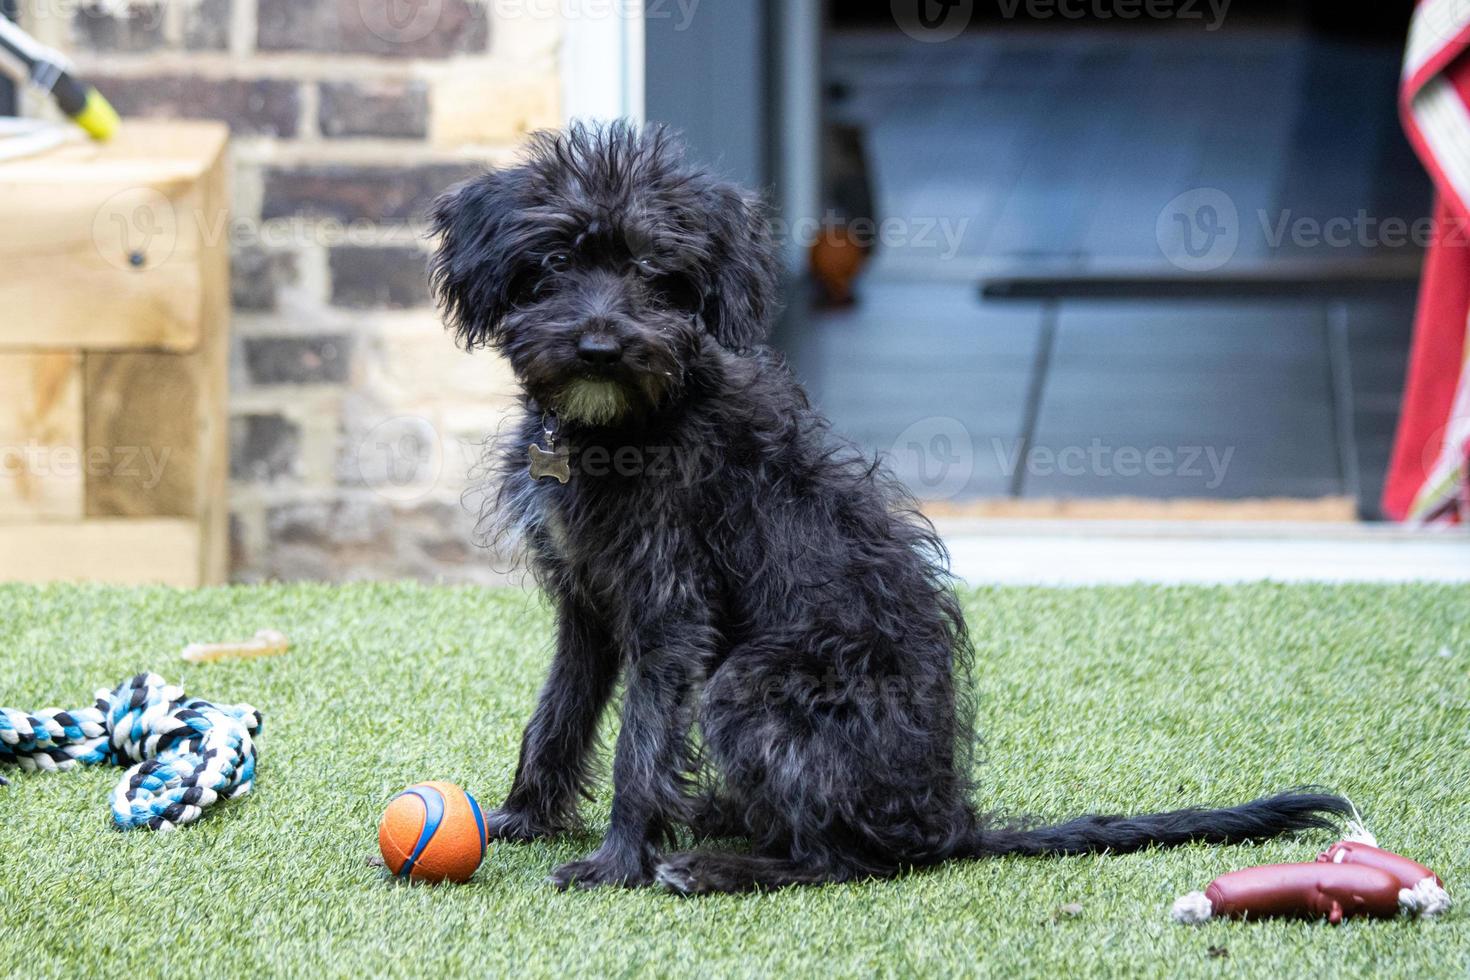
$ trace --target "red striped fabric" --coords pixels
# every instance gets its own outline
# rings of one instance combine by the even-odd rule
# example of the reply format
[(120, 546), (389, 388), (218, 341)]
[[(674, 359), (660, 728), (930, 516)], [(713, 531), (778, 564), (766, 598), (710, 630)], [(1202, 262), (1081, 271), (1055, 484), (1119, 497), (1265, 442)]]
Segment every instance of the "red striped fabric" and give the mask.
[(1470, 332), (1470, 53), (1470, 0), (1420, 0), (1416, 7), (1405, 57), (1401, 105), (1404, 128), (1436, 185), (1435, 234), (1425, 261), (1406, 391), (1383, 502), (1385, 512), (1395, 519), (1422, 522), (1470, 520), (1470, 500), (1467, 496), (1467, 451), (1470, 447), (1470, 372), (1467, 368), (1467, 336)]

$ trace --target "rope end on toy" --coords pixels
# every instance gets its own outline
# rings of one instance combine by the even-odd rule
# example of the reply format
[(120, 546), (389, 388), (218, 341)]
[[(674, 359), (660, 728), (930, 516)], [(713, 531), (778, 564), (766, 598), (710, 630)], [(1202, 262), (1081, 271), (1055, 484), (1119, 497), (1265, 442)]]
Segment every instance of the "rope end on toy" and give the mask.
[(1369, 831), (1361, 814), (1355, 805), (1349, 799), (1348, 803), (1353, 815), (1346, 822), (1345, 828), (1347, 832), (1342, 841), (1347, 842), (1361, 843), (1374, 847), (1379, 847), (1376, 837)]
[(1433, 877), (1425, 877), (1412, 888), (1401, 889), (1398, 898), (1400, 907), (1405, 913), (1420, 918), (1430, 918), (1438, 916), (1449, 910), (1453, 902), (1447, 892)]
[(1213, 917), (1213, 905), (1203, 891), (1193, 891), (1176, 900), (1171, 909), (1171, 918), (1177, 923), (1188, 925), (1196, 925), (1205, 923)]

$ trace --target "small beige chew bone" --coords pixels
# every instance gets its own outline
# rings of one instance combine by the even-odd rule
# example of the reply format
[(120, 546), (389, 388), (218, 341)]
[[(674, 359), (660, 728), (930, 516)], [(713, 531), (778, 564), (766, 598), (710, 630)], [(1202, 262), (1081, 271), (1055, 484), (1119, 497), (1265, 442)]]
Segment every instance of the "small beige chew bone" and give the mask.
[(289, 642), (285, 634), (275, 630), (260, 630), (252, 640), (238, 643), (224, 643), (210, 644), (194, 643), (187, 646), (182, 653), (182, 659), (191, 663), (207, 663), (230, 659), (248, 659), (285, 654), (289, 648)]

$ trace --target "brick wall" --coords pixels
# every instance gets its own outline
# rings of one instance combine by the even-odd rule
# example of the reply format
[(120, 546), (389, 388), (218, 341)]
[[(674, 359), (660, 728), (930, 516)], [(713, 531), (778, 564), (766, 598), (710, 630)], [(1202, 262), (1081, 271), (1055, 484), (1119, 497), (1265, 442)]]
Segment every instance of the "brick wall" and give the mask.
[(558, 124), (557, 22), (528, 3), (485, 5), (484, 0), (179, 0), (90, 3), (83, 0), (22, 0), (22, 20), (43, 40), (67, 51), (125, 115), (221, 119), (233, 130), (232, 542), (234, 575), (240, 580), (414, 577), (478, 582), (495, 577), (489, 559), (472, 546), (474, 519), (460, 500), (481, 445), (505, 417), (512, 390), (502, 363), (487, 354), (464, 355), (448, 340), (429, 302), (425, 279), (424, 208), (437, 192), (488, 163), (507, 158), (529, 130)]

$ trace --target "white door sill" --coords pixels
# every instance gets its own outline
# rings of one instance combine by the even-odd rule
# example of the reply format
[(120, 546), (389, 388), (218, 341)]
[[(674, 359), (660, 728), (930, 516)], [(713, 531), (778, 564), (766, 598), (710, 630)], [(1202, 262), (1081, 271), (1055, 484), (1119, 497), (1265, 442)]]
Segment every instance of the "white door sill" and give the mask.
[(1078, 586), (1113, 584), (1223, 584), (1253, 582), (1393, 583), (1410, 582), (1470, 583), (1470, 533), (1460, 530), (1410, 530), (1393, 526), (1310, 524), (1305, 525), (1031, 521), (955, 521), (937, 522), (951, 555), (951, 571), (970, 584)]

